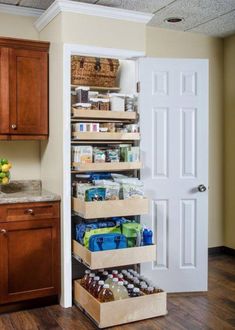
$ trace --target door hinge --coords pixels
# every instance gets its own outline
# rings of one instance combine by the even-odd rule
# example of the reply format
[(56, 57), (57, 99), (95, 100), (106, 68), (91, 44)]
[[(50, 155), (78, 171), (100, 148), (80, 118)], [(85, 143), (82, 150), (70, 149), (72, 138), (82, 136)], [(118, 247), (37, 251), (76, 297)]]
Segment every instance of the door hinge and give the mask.
[(136, 92), (139, 93), (140, 93), (140, 82), (139, 80), (136, 84)]

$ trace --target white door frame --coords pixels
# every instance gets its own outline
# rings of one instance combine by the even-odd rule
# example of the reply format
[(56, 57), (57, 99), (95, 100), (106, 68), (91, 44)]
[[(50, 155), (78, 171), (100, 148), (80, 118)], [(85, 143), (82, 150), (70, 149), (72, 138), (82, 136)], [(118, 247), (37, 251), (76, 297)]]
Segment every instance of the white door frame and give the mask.
[(63, 51), (63, 131), (63, 183), (61, 225), (61, 300), (60, 302), (63, 307), (67, 308), (72, 306), (72, 261), (71, 238), (71, 175), (70, 171), (71, 165), (70, 149), (71, 145), (71, 141), (70, 120), (71, 116), (70, 112), (71, 104), (71, 88), (70, 84), (71, 80), (71, 55), (78, 55), (126, 59), (135, 59), (146, 56), (144, 51), (138, 51), (123, 49), (106, 48), (93, 46), (74, 44), (64, 44)]

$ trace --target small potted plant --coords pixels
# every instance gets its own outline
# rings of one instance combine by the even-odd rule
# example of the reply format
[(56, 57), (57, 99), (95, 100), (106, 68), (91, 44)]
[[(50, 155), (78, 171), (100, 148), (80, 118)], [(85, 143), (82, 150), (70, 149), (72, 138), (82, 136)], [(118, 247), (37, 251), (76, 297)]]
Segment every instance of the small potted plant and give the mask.
[(10, 174), (9, 170), (11, 169), (12, 165), (7, 159), (3, 158), (1, 158), (0, 161), (0, 185), (5, 185), (9, 183), (10, 181)]

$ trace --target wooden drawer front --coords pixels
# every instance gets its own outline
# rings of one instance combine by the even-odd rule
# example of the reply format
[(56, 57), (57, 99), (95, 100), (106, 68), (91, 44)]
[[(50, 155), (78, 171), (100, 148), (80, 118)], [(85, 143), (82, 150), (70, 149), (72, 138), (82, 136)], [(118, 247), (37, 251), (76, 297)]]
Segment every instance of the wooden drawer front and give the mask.
[(1, 209), (0, 214), (0, 221), (14, 221), (31, 220), (35, 220), (55, 218), (59, 217), (59, 203), (23, 203), (21, 204), (12, 204), (4, 205), (3, 209)]
[(113, 250), (100, 251), (92, 252), (85, 247), (78, 243), (77, 241), (73, 240), (73, 256), (78, 260), (85, 264), (88, 268), (93, 269), (107, 268), (111, 267), (128, 265), (146, 262), (151, 262), (156, 260), (156, 245), (152, 245), (136, 247), (128, 248)]
[(85, 310), (91, 318), (95, 321), (96, 325), (100, 328), (104, 328), (137, 321), (160, 316), (167, 314), (166, 297), (166, 293), (161, 291), (161, 293), (142, 296), (142, 297), (119, 300), (111, 302), (101, 303), (84, 289), (80, 284), (78, 280), (74, 280), (74, 300), (75, 304)]

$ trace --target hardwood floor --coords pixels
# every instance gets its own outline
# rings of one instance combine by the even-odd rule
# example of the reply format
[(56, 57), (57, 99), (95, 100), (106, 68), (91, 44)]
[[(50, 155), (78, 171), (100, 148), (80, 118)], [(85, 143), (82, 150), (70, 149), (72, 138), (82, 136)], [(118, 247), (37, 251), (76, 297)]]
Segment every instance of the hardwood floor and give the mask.
[[(168, 298), (168, 316), (157, 318), (134, 323), (121, 326), (113, 327), (112, 330), (154, 330), (165, 329), (169, 330), (182, 329), (194, 330), (201, 329), (207, 329), (220, 330), (235, 329), (235, 257), (223, 255), (209, 257), (209, 291), (206, 293), (182, 294), (171, 294)], [(47, 307), (0, 315), (0, 330), (33, 330), (37, 329), (44, 330), (89, 330), (96, 329), (92, 322), (75, 307), (64, 309), (57, 305)]]

